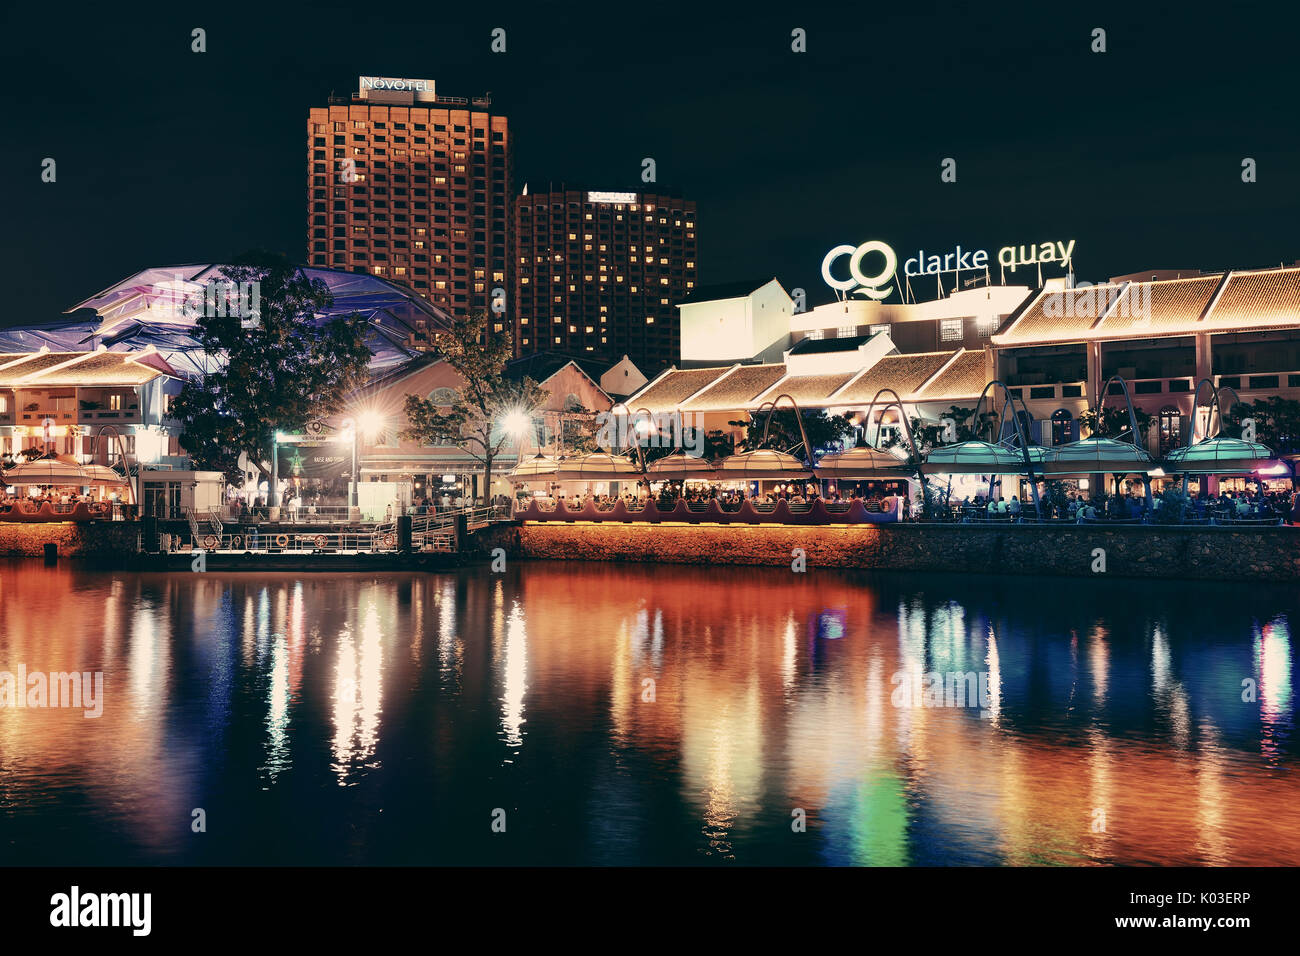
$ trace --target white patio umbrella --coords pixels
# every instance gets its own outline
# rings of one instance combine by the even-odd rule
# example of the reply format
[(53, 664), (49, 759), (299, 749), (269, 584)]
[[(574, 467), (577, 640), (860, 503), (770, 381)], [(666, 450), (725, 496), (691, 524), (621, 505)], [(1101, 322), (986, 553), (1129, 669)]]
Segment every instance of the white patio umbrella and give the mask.
[(801, 460), (790, 454), (772, 449), (760, 449), (723, 458), (716, 469), (717, 478), (724, 480), (808, 480), (814, 477), (812, 470)]
[(706, 459), (681, 452), (675, 452), (649, 463), (646, 470), (646, 476), (651, 480), (714, 480), (717, 476), (717, 472), (713, 464)]
[(605, 452), (597, 452), (568, 458), (559, 462), (554, 474), (554, 479), (558, 481), (636, 481), (643, 477), (637, 466), (625, 458)]

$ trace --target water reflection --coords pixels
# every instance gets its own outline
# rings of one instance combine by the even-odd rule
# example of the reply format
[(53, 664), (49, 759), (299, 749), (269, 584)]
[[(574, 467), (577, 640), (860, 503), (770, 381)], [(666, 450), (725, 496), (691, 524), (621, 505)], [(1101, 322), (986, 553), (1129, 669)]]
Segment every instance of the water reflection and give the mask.
[[(581, 862), (862, 864), (1300, 863), (1300, 785), (1295, 780), (1293, 594), (1270, 589), (1200, 587), (1194, 606), (1179, 585), (883, 576), (772, 571), (532, 564), (498, 576), (479, 569), (434, 576), (124, 575), (14, 562), (0, 566), (0, 671), (104, 671), (105, 713), (93, 721), (70, 709), (0, 709), (0, 832), (15, 862)], [(241, 821), (218, 840), (197, 841), (189, 828), (191, 808), (203, 806), (211, 819)], [(490, 840), (487, 813), (500, 806), (510, 814), (510, 842)], [(980, 700), (961, 698), (961, 676), (980, 676)]]

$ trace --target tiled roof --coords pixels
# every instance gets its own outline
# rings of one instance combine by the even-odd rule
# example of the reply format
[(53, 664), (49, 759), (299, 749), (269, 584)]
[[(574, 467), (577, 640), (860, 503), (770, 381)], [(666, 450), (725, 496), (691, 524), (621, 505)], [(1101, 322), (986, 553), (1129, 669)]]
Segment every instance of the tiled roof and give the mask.
[(627, 405), (634, 410), (643, 406), (653, 411), (676, 409), (685, 400), (726, 373), (732, 366), (684, 370), (674, 369), (653, 381), (645, 388), (628, 399)]
[(1145, 282), (1080, 288), (1062, 293), (1042, 292), (1006, 330), (992, 336), (996, 346), (1141, 337), (1186, 336), (1202, 332), (1248, 331), (1272, 328), (1300, 328), (1300, 268), (1286, 268)]
[(1206, 319), (1206, 324), (1215, 326), (1218, 332), (1221, 326), (1248, 328), (1281, 324), (1292, 325), (1300, 324), (1300, 269), (1291, 268), (1247, 273), (1233, 273)]
[(953, 400), (965, 398), (977, 398), (987, 383), (987, 379), (984, 350), (963, 352), (928, 385), (921, 391), (915, 394), (915, 398), (922, 401)]
[(29, 357), (10, 367), (0, 371), (0, 380), (9, 381), (20, 379), (62, 363), (75, 357), (75, 353), (61, 353), (55, 352), (41, 353), (31, 353)]
[(823, 407), (832, 403), (830, 396), (847, 382), (855, 373), (836, 373), (819, 375), (793, 376), (785, 379), (748, 403), (749, 407), (756, 407), (766, 401), (771, 401), (783, 394), (788, 395), (796, 401), (800, 406)]
[[(1197, 323), (1222, 279), (1221, 274), (1199, 278), (1133, 283), (1126, 286), (1095, 332), (1102, 337), (1116, 335), (1175, 334)], [(1102, 289), (1114, 287), (1096, 287)]]
[[(50, 387), (119, 385), (132, 386), (146, 383), (162, 375), (179, 376), (157, 353), (133, 353), (111, 352), (85, 353), (48, 352), (44, 353), (32, 353), (31, 358), (0, 371), (0, 387)], [(54, 368), (70, 361), (66, 368)]]
[(764, 364), (760, 365), (743, 366), (722, 378), (704, 392), (683, 406), (684, 410), (700, 412), (750, 408), (751, 401), (786, 375), (787, 371), (784, 364)]
[(953, 357), (954, 351), (905, 354), (884, 356), (834, 398), (836, 404), (864, 404), (870, 402), (882, 388), (890, 388), (905, 397), (914, 391)]

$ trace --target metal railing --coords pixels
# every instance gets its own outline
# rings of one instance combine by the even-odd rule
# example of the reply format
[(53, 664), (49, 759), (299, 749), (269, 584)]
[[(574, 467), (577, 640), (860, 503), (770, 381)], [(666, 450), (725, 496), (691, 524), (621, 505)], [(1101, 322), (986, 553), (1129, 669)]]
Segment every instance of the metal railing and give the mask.
[(183, 542), (165, 535), (159, 535), (159, 550), (200, 552), (255, 553), (373, 553), (396, 552), (397, 546), (396, 535), (381, 535), (370, 531), (325, 533), (299, 532), (232, 534), (201, 533)]

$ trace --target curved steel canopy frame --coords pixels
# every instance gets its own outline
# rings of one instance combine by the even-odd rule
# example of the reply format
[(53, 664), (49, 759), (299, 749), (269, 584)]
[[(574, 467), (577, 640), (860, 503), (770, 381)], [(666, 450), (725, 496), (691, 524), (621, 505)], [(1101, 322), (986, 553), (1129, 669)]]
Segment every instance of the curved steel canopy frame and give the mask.
[[(866, 413), (866, 425), (870, 426), (873, 412), (876, 405), (881, 396), (888, 392), (891, 397), (887, 402), (881, 406), (882, 414), (895, 406), (898, 410), (904, 432), (911, 450), (917, 477), (923, 488), (923, 494), (926, 481), (922, 466), (922, 455), (915, 441), (907, 414), (900, 397), (896, 391), (888, 387), (882, 387), (875, 395), (868, 406)], [(877, 428), (877, 437), (879, 437), (879, 428)]]
[(1130, 392), (1125, 379), (1118, 375), (1114, 375), (1106, 380), (1098, 397), (1096, 412), (1099, 422), (1109, 393), (1109, 388), (1112, 382), (1119, 382), (1126, 401), (1130, 422), (1130, 442), (1138, 448), (1138, 426)]
[[(1211, 378), (1207, 377), (1199, 380), (1194, 396), (1192, 410), (1192, 419), (1191, 446), (1221, 434), (1223, 422), (1223, 409), (1221, 397), (1224, 392), (1231, 392), (1234, 404), (1241, 404), (1241, 400), (1235, 388), (1228, 386), (1216, 386)], [(1208, 386), (1212, 397), (1207, 407), (1206, 427), (1207, 433), (1199, 439), (1196, 438), (1197, 422), (1198, 417), (1196, 413), (1199, 408), (1202, 389)], [(1210, 433), (1208, 424), (1217, 417), (1216, 428)]]
[[(1041, 518), (1041, 501), (1038, 490), (1032, 462), (1028, 452), (1029, 443), (1025, 423), (1031, 416), (1021, 398), (1020, 405), (1025, 417), (1023, 421), (1017, 412), (1015, 404), (1017, 397), (1001, 379), (994, 379), (985, 385), (973, 410), (971, 420), (971, 431), (974, 435), (980, 410), (990, 389), (1001, 388), (1004, 398), (1002, 420), (999, 425), (999, 438), (997, 445), (1002, 443), (1002, 432), (1005, 428), (1006, 410), (1010, 408), (1015, 426), (1015, 434), (1021, 451), (1030, 485), (1036, 512)], [(990, 495), (991, 497), (992, 478), (990, 478)]]
[[(111, 440), (116, 440), (117, 453), (122, 465), (128, 488), (133, 499), (132, 504), (137, 504), (140, 500), (135, 486), (132, 482), (130, 472), (130, 465), (126, 452), (124, 441), (118, 429), (113, 424), (102, 424), (93, 436), (91, 456), (92, 463), (98, 455), (100, 437), (109, 438), (105, 433), (111, 433)], [(141, 482), (141, 476), (137, 473), (136, 482)]]
[(793, 397), (783, 392), (773, 400), (761, 404), (755, 411), (755, 415), (761, 414), (764, 409), (769, 409), (765, 422), (763, 435), (759, 448), (766, 446), (773, 416), (781, 399), (787, 399), (795, 412), (795, 418), (801, 435), (804, 461), (813, 467), (813, 451), (809, 442), (802, 419), (802, 411)]

